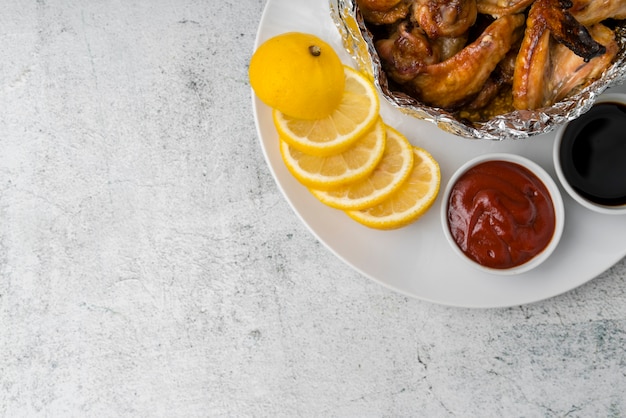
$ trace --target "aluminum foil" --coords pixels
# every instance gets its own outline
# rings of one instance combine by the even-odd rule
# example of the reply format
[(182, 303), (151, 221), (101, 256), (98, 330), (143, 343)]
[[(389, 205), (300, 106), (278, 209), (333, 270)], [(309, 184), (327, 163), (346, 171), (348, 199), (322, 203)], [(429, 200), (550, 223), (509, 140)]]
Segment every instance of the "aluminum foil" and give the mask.
[(566, 98), (550, 107), (534, 110), (519, 110), (497, 116), (485, 122), (476, 122), (471, 125), (459, 119), (453, 114), (439, 108), (427, 106), (406, 94), (390, 90), (385, 73), (382, 68), (381, 63), (373, 42), (373, 36), (366, 26), (355, 0), (330, 0), (331, 15), (342, 37), (345, 48), (358, 65), (359, 69), (370, 76), (387, 100), (404, 113), (433, 123), (443, 130), (459, 136), (476, 139), (500, 140), (509, 138), (519, 139), (550, 132), (557, 127), (574, 119), (590, 109), (599, 95), (609, 87), (626, 81), (626, 22), (616, 29), (616, 36), (620, 47), (620, 51), (612, 64), (605, 72), (602, 77), (589, 85), (576, 94)]

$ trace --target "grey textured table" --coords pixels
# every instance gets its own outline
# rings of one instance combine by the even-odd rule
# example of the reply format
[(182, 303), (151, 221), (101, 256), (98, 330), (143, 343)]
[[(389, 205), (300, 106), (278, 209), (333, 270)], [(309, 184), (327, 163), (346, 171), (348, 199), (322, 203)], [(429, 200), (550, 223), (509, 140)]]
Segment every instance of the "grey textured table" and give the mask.
[(247, 67), (264, 1), (155, 0), (151, 1), (4, 0), (0, 18), (0, 416), (86, 417), (317, 416), (502, 416), (555, 417), (626, 416), (626, 264), (624, 260), (581, 288), (541, 303), (506, 309), (470, 310), (445, 307), (400, 296), (363, 277), (338, 260), (306, 230), (280, 194), (263, 159), (252, 116)]

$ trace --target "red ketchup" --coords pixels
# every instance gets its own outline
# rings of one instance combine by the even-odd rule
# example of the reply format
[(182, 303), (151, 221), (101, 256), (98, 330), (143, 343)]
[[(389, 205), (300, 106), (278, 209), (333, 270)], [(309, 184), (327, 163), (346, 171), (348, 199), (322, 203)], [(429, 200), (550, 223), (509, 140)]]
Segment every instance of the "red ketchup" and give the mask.
[(487, 161), (472, 167), (458, 179), (450, 194), (447, 216), (449, 229), (457, 245), (469, 258), (484, 266), (497, 269), (508, 269), (523, 264), (542, 251), (549, 243), (555, 230), (555, 211), (549, 192), (541, 180), (526, 168), (518, 164), (505, 161)]

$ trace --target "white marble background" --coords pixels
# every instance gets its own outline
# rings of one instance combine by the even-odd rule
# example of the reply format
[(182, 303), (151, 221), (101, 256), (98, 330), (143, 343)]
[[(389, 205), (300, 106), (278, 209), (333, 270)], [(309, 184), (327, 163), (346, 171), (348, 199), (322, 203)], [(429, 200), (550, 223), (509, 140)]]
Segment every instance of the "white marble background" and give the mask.
[(489, 310), (469, 310), (444, 307), (400, 296), (362, 277), (333, 256), (300, 223), (279, 192), (262, 157), (252, 117), (247, 65), (265, 0), (135, 0), (4, 0), (0, 9), (0, 417), (192, 417), (225, 416), (626, 417), (626, 260), (586, 285), (567, 294), (528, 306)]

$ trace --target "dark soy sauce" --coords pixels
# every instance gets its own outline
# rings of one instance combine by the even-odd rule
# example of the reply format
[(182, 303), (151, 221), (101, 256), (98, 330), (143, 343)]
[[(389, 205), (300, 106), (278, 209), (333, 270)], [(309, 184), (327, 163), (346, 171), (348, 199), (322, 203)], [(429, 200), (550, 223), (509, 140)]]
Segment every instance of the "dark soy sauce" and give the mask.
[(626, 205), (626, 104), (608, 102), (595, 104), (588, 112), (568, 124), (563, 134), (559, 155), (564, 175), (570, 185), (582, 196), (588, 200), (600, 204), (610, 206)]

